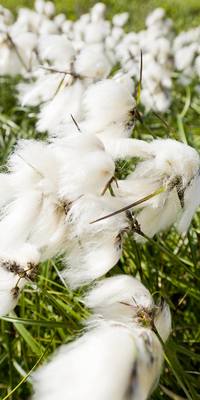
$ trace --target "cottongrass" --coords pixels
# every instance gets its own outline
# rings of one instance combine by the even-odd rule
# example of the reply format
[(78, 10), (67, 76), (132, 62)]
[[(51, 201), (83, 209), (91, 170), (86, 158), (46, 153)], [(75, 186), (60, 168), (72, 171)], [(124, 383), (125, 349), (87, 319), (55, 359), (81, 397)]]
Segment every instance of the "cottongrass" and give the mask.
[[(185, 206), (185, 212), (187, 207), (186, 219), (186, 223), (183, 224), (183, 226), (187, 225), (190, 219), (190, 218), (198, 205), (198, 187), (199, 181), (198, 172), (196, 167), (194, 167), (194, 171), (192, 168), (186, 179), (185, 178), (184, 173), (181, 177), (183, 176), (185, 180), (185, 184), (186, 182), (188, 183), (184, 186), (185, 185), (179, 185), (180, 183), (180, 178), (179, 180), (179, 184), (174, 186), (179, 186), (174, 188), (177, 192), (177, 201), (179, 201), (179, 208), (181, 205), (181, 211), (182, 213), (183, 205)], [(45, 180), (46, 182), (42, 182), (42, 193), (45, 192), (45, 195), (46, 193), (48, 197), (52, 190), (51, 184), (48, 182), (48, 178), (47, 181)], [(144, 392), (142, 395), (141, 393), (139, 398), (143, 398), (140, 396), (146, 396), (145, 390), (146, 386), (144, 385), (143, 384)], [(187, 388), (185, 391), (185, 383), (183, 379), (183, 383), (182, 387), (186, 394), (187, 396)], [(50, 204), (47, 200), (46, 207), (48, 210), (51, 204), (51, 200), (50, 199)], [(155, 203), (156, 205), (156, 197), (150, 201), (151, 204)], [(142, 339), (141, 344), (142, 342), (141, 347), (140, 354), (142, 354), (143, 344), (144, 344)], [(112, 223), (111, 219), (109, 223), (108, 221), (108, 226), (114, 224), (114, 219)], [(171, 160), (171, 152), (169, 152), (170, 154), (167, 155), (167, 159), (169, 159)], [(22, 223), (22, 229), (20, 232), (24, 233), (23, 220)], [(175, 168), (177, 174), (177, 171), (181, 170), (181, 165), (177, 169)], [(48, 224), (46, 218), (45, 220), (45, 225), (46, 229)], [(168, 186), (168, 179), (169, 177), (166, 178), (166, 186)], [(34, 170), (34, 165), (30, 165), (28, 166)], [(29, 197), (25, 198), (24, 208), (25, 208), (25, 204), (28, 199), (28, 198)], [(3, 202), (7, 203), (7, 200), (5, 196), (5, 201), (3, 198)], [(37, 222), (36, 225), (34, 220), (34, 222), (34, 230), (37, 225)], [(189, 273), (193, 273), (194, 272), (192, 268), (191, 269)], [(175, 259), (177, 262), (176, 258), (176, 254), (175, 257), (173, 259), (176, 265)], [(22, 278), (21, 280), (20, 278), (20, 284), (24, 283), (23, 282)], [(171, 214), (171, 208), (170, 206), (169, 210), (170, 216)], [(196, 160), (194, 164), (196, 165), (199, 163)], [(130, 157), (132, 155), (130, 154), (128, 152), (128, 157)], [(117, 203), (121, 201), (120, 199), (117, 199)], [(99, 226), (97, 229), (97, 224), (95, 228), (95, 229), (99, 230)], [(43, 214), (45, 218), (45, 207), (44, 209), (44, 213)], [(44, 236), (46, 237), (48, 229), (47, 230)], [(167, 166), (164, 166), (163, 171), (165, 171), (165, 167)], [(109, 210), (106, 212), (110, 212), (113, 210)], [(100, 217), (103, 216), (102, 211)], [(174, 222), (175, 214), (172, 222)], [(186, 169), (186, 171), (189, 166), (189, 163)], [(170, 194), (168, 193), (167, 194), (170, 198)], [(171, 175), (171, 168), (170, 170), (170, 177)], [(39, 180), (42, 181), (41, 176)], [(40, 187), (41, 186), (41, 182), (40, 182), (39, 186)], [(191, 197), (193, 200), (193, 202), (191, 202)], [(125, 231), (127, 229), (126, 225), (125, 227)], [(14, 254), (13, 256), (13, 260), (15, 258)], [(139, 342), (138, 343), (138, 347), (140, 347)], [(183, 199), (185, 203), (186, 204), (183, 204)], [(138, 259), (136, 264), (139, 263)], [(192, 209), (190, 209), (190, 206), (192, 206)], [(169, 277), (171, 277), (171, 274), (169, 274)], [(80, 203), (82, 200), (83, 199), (80, 199)], [(184, 209), (183, 211), (183, 216), (184, 214)], [(9, 240), (12, 240), (12, 238), (10, 239), (9, 237)], [(162, 240), (162, 235), (161, 238), (160, 240)], [(18, 281), (20, 277), (19, 278), (17, 277)], [(84, 131), (83, 134), (84, 135), (85, 135)], [(149, 143), (145, 143), (145, 145), (147, 144)], [(141, 150), (145, 152), (143, 149)], [(26, 162), (27, 164), (27, 160), (25, 160)], [(38, 175), (38, 171), (34, 171), (37, 172)], [(162, 182), (160, 183), (163, 183), (163, 181), (161, 180)], [(119, 205), (121, 204), (117, 204), (117, 206)], [(8, 211), (9, 212), (10, 212), (9, 208)], [(43, 185), (43, 183), (44, 183), (46, 184)], [(75, 204), (74, 202), (73, 207)], [(55, 143), (51, 144), (54, 145), (54, 144)], [(148, 157), (151, 158), (151, 157), (152, 156)], [(9, 186), (10, 185), (6, 186), (9, 187)], [(163, 195), (159, 196), (162, 197), (162, 196)], [(110, 148), (112, 147), (111, 145)], [(120, 149), (119, 152), (120, 154)], [(131, 154), (133, 155), (134, 153)], [(165, 172), (164, 175), (165, 177)], [(158, 196), (157, 199), (159, 198)], [(180, 265), (180, 260), (179, 263)], [(12, 261), (11, 264), (12, 266)], [(15, 286), (15, 281), (14, 284)], [(192, 290), (194, 289), (193, 287)], [(144, 375), (145, 377), (145, 372)], [(180, 380), (179, 383), (180, 385)], [(189, 217), (188, 215), (189, 213)]]
[(69, 400), (81, 399), (118, 400), (132, 399), (137, 400), (145, 400), (155, 387), (161, 371), (163, 356), (162, 345), (151, 327), (151, 323), (155, 326), (164, 341), (168, 338), (171, 328), (171, 320), (169, 308), (165, 303), (156, 306), (148, 290), (138, 280), (127, 276), (120, 275), (116, 277), (108, 278), (99, 283), (88, 295), (85, 299), (85, 303), (94, 311), (87, 327), (88, 331), (82, 337), (71, 344), (62, 346), (49, 362), (38, 370), (33, 377), (35, 392), (34, 399), (54, 399), (66, 396)]

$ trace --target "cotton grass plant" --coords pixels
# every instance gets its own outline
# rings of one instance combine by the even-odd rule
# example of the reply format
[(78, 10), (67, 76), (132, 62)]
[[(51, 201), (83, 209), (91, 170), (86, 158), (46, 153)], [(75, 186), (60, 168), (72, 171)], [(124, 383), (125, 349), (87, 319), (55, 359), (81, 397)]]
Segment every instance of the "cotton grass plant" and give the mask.
[[(164, 296), (169, 304), (173, 315), (173, 328), (170, 341), (164, 346), (166, 363), (160, 386), (151, 397), (156, 399), (165, 398), (183, 398), (194, 399), (198, 398), (198, 379), (195, 374), (198, 370), (199, 356), (195, 352), (198, 341), (198, 328), (193, 332), (198, 323), (198, 274), (199, 260), (198, 256), (199, 220), (196, 214), (189, 232), (180, 236), (174, 228), (151, 239), (147, 237), (145, 243), (139, 245), (126, 225), (122, 227), (125, 231), (122, 256), (116, 266), (108, 275), (123, 273), (135, 276), (140, 279), (154, 296), (159, 295)], [(29, 281), (21, 296), (16, 310), (6, 317), (2, 317), (2, 355), (1, 360), (2, 370), (2, 398), (27, 398), (30, 392), (30, 384), (32, 380), (31, 370), (44, 360), (61, 344), (72, 341), (75, 337), (81, 333), (84, 320), (89, 317), (89, 312), (82, 302), (84, 289), (73, 293), (66, 284), (65, 277), (61, 272), (63, 268), (62, 261), (58, 257), (42, 263), (35, 283)], [(199, 104), (192, 86), (190, 94), (185, 95), (184, 90), (176, 86), (174, 90), (174, 106), (172, 112), (159, 119), (150, 113), (143, 116), (143, 124), (137, 120), (134, 132), (134, 138), (150, 141), (159, 136), (187, 141), (198, 149), (198, 126), (195, 126), (199, 110)], [(2, 129), (5, 139), (2, 143), (2, 153), (10, 153), (14, 138), (18, 136), (34, 137), (34, 117), (30, 124), (29, 117), (34, 115), (35, 110), (28, 109), (23, 111), (16, 105), (15, 100), (5, 88), (4, 91), (9, 99), (8, 103), (2, 102)], [(129, 175), (135, 164), (135, 154), (128, 154), (127, 160), (118, 163), (118, 167), (116, 171), (117, 179), (124, 178)], [(88, 220), (89, 224), (97, 217), (102, 217), (113, 210), (105, 210), (105, 214), (91, 216)], [(28, 168), (38, 176), (38, 171), (31, 162)], [(77, 126), (82, 129), (82, 123), (76, 125), (70, 122), (77, 134)], [(106, 183), (111, 179), (113, 174), (112, 163), (110, 161), (111, 170)], [(53, 139), (50, 148), (57, 146), (57, 139)], [(19, 162), (28, 164), (23, 154)], [(99, 230), (98, 221), (93, 229)], [(102, 181), (102, 187), (108, 189), (107, 185)], [(84, 197), (77, 200), (84, 203)], [(156, 195), (151, 201), (156, 203)], [(83, 238), (85, 222), (83, 218)], [(115, 210), (121, 207), (120, 201)], [(114, 181), (111, 186), (116, 190)], [(62, 147), (66, 140), (62, 138)], [(45, 188), (49, 191), (49, 186), (45, 184)], [(195, 200), (198, 206), (198, 199), (196, 195)], [(114, 222), (108, 219), (111, 226)], [(68, 192), (69, 200), (73, 200)], [(196, 169), (192, 176), (196, 176)], [(75, 162), (73, 169), (77, 168)], [(76, 201), (71, 210), (76, 206)]]

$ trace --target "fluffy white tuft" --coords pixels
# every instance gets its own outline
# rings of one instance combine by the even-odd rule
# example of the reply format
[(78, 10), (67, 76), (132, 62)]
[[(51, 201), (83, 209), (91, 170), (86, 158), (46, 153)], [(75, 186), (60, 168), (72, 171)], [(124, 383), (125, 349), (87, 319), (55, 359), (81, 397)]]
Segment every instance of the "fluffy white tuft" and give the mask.
[[(116, 276), (100, 282), (89, 294), (85, 299), (85, 303), (91, 307), (95, 312), (101, 312), (101, 316), (107, 319), (95, 319), (95, 313), (89, 323), (88, 332), (71, 344), (62, 346), (53, 357), (51, 361), (39, 369), (33, 376), (35, 393), (33, 399), (54, 400), (65, 397), (70, 400), (82, 399), (86, 400), (124, 400), (128, 399), (141, 400), (146, 400), (158, 382), (161, 370), (163, 358), (163, 353), (161, 345), (155, 333), (151, 330), (151, 326), (143, 328), (135, 312), (135, 307), (140, 312), (152, 313), (154, 304), (150, 294), (141, 283), (132, 277)], [(171, 327), (169, 327), (170, 312), (167, 306), (157, 307), (156, 312), (159, 317), (160, 326), (168, 328), (162, 332), (164, 340), (168, 337)], [(126, 307), (133, 311), (132, 317), (122, 322), (123, 314)], [(138, 304), (133, 304), (134, 296), (138, 299)], [(79, 385), (75, 384), (79, 375)], [(120, 301), (129, 303), (119, 305)]]
[[(51, 101), (46, 104), (42, 106), (39, 116), (37, 126), (38, 131), (46, 131), (53, 132), (57, 129), (58, 125), (67, 122), (71, 121), (71, 114), (77, 120), (79, 120), (81, 103), (81, 99), (83, 92), (84, 87), (81, 81), (77, 80), (74, 84), (65, 87), (59, 90), (55, 97)], [(63, 76), (62, 74), (60, 77), (60, 83), (62, 82)], [(71, 79), (71, 77), (67, 76), (66, 79)]]
[(180, 232), (186, 230), (199, 203), (199, 178), (200, 158), (196, 150), (189, 146), (180, 142), (169, 139), (161, 139), (155, 140), (145, 146), (146, 155), (143, 153), (145, 160), (138, 163), (134, 171), (123, 181), (119, 181), (118, 186), (115, 190), (118, 195), (125, 198), (126, 204), (136, 201), (161, 189), (165, 190), (164, 191), (141, 204), (137, 209), (141, 208), (137, 215), (137, 219), (143, 232), (147, 235), (151, 237), (158, 232), (166, 229), (180, 220), (178, 227)]
[(140, 281), (132, 277), (125, 275), (118, 275), (118, 276), (107, 278), (99, 282), (87, 295), (84, 299), (84, 303), (92, 310), (94, 314), (98, 314), (106, 319), (112, 319), (122, 321), (127, 323), (132, 321), (133, 317), (136, 318), (138, 308), (144, 308), (149, 309), (153, 308), (153, 300), (149, 292)]
[(166, 341), (171, 331), (171, 315), (170, 310), (166, 302), (162, 300), (160, 304), (156, 305), (150, 293), (138, 279), (125, 275), (119, 275), (104, 279), (97, 283), (88, 293), (85, 297), (84, 300), (85, 305), (93, 311), (90, 322), (96, 319), (97, 316), (107, 320), (112, 320), (125, 323), (126, 324), (132, 324), (134, 322), (140, 325), (146, 322), (141, 317), (141, 313), (145, 311), (147, 316), (148, 313), (163, 340)]
[(76, 287), (91, 281), (103, 275), (115, 265), (119, 259), (121, 254), (121, 233), (129, 226), (126, 218), (123, 214), (106, 220), (91, 224), (92, 221), (113, 211), (119, 207), (119, 202), (112, 197), (109, 199), (92, 195), (87, 195), (74, 202), (71, 207), (66, 219), (68, 230), (68, 238), (69, 242), (65, 260), (66, 268), (63, 274), (65, 278), (71, 287)]
[(115, 165), (110, 155), (106, 152), (102, 143), (97, 137), (87, 134), (81, 132), (60, 141), (55, 141), (52, 147), (57, 154), (57, 155), (62, 162), (59, 175), (59, 181), (60, 187), (59, 194), (61, 198), (65, 198), (69, 200), (73, 200), (84, 194), (91, 193), (100, 195), (114, 174), (115, 169)]
[(88, 119), (88, 124), (87, 128), (98, 133), (110, 125), (114, 125), (118, 123), (128, 125), (131, 118), (131, 112), (135, 105), (135, 101), (128, 89), (126, 84), (118, 81), (109, 79), (111, 80), (104, 80), (95, 84), (91, 85), (86, 92), (84, 98), (83, 102), (85, 110), (86, 118), (86, 122)]
[(4, 251), (0, 250), (0, 316), (6, 315), (13, 310), (17, 303), (20, 292), (23, 288), (27, 282), (27, 278), (20, 278), (22, 271), (27, 271), (27, 277), (31, 274), (30, 264), (34, 269), (40, 261), (40, 254), (35, 246), (30, 245), (29, 243), (26, 243), (20, 247), (16, 248), (7, 247)]

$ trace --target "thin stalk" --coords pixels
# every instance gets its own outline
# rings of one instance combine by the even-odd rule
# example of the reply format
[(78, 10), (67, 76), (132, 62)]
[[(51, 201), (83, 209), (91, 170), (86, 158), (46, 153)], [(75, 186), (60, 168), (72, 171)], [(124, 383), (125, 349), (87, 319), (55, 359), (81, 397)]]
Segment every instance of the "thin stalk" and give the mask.
[(162, 193), (166, 190), (162, 187), (161, 187), (154, 192), (140, 199), (135, 202), (128, 205), (116, 211), (104, 216), (104, 217), (99, 218), (89, 223), (91, 224), (104, 220), (111, 217), (128, 210), (141, 204), (160, 194), (161, 193)]

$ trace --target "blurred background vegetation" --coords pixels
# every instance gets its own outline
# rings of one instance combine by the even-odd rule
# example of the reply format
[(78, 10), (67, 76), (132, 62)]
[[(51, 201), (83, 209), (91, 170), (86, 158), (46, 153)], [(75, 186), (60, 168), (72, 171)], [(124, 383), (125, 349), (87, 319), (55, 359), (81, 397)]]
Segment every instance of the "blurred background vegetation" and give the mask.
[[(168, 16), (173, 18), (175, 26), (178, 30), (182, 29), (186, 29), (200, 24), (200, 0), (127, 0), (105, 0), (104, 2), (108, 7), (108, 16), (112, 16), (114, 13), (126, 11), (130, 11), (130, 16), (129, 27), (133, 30), (143, 29), (146, 15), (157, 7), (163, 7), (167, 12)], [(98, 1), (92, 0), (55, 0), (56, 8), (58, 12), (64, 12), (71, 18), (79, 17), (83, 12), (87, 12), (88, 9)], [(2, 0), (1, 4), (15, 11), (21, 6), (32, 7), (35, 1), (31, 0)]]

